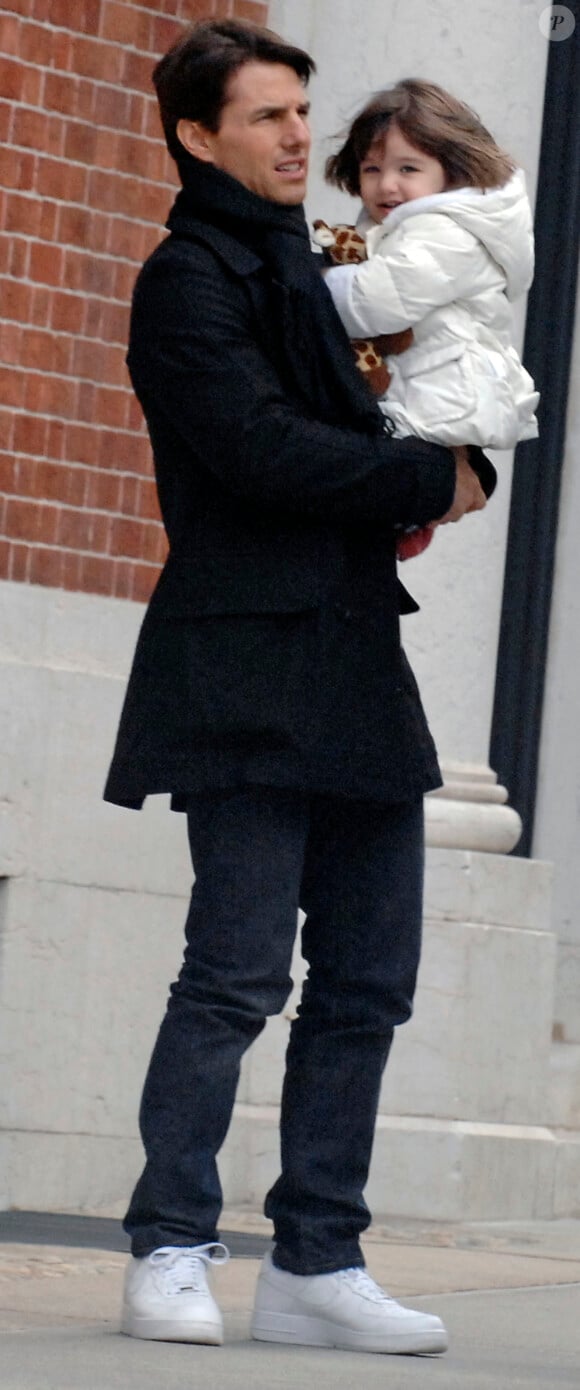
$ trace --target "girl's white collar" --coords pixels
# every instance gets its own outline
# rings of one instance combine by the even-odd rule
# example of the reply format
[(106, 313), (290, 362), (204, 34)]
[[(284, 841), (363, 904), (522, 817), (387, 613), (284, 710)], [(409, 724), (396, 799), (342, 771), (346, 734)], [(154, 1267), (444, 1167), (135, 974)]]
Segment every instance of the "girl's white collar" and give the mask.
[(517, 169), (507, 183), (500, 188), (494, 188), (486, 190), (471, 186), (467, 186), (429, 195), (401, 204), (390, 213), (381, 224), (377, 224), (363, 207), (356, 224), (357, 229), (363, 236), (379, 227), (382, 234), (391, 232), (403, 221), (410, 217), (429, 212), (451, 210), (458, 202), (474, 204), (490, 199), (499, 193), (503, 194), (508, 190), (516, 192), (525, 191), (525, 177), (522, 170)]

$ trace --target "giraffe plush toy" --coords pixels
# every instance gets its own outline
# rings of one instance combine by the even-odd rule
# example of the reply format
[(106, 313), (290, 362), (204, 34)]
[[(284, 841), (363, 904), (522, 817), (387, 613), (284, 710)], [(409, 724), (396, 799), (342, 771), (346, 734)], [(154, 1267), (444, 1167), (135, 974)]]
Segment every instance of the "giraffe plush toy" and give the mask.
[[(371, 339), (351, 340), (357, 365), (367, 379), (368, 383), (375, 394), (381, 396), (386, 394), (391, 378), (383, 357), (404, 351), (413, 341), (412, 329)], [(366, 245), (363, 237), (351, 226), (342, 224), (332, 227), (319, 218), (314, 224), (314, 241), (328, 253), (335, 265), (358, 263), (366, 259)]]
[[(402, 331), (369, 339), (351, 340), (357, 366), (365, 376), (370, 387), (377, 396), (382, 396), (387, 392), (391, 376), (384, 360), (388, 355), (399, 355), (413, 343), (413, 330), (409, 328)], [(352, 225), (341, 224), (331, 227), (319, 218), (314, 224), (313, 240), (329, 255), (334, 264), (341, 265), (359, 263), (367, 258), (365, 240)], [(397, 557), (402, 560), (418, 555), (429, 545), (433, 534), (433, 528), (429, 526), (416, 529), (400, 537), (397, 543)]]

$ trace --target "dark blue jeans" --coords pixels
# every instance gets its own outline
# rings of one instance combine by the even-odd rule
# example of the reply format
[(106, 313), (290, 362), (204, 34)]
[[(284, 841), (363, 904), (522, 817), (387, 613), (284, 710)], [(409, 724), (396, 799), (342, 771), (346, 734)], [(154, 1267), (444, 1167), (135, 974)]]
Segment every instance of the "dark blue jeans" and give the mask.
[(267, 1196), (265, 1211), (275, 1224), (275, 1263), (291, 1272), (310, 1275), (364, 1263), (358, 1238), (371, 1219), (362, 1195), (369, 1168), (381, 1079), (396, 1025), (410, 1017), (420, 949), (424, 846), (422, 802), (392, 806), (260, 786), (195, 796), (188, 811), (191, 852), (196, 877), (186, 928), (187, 946), (179, 978), (173, 986), (146, 1080), (139, 1119), (147, 1160), (124, 1223), (137, 1257), (163, 1245), (192, 1245), (216, 1240), (222, 1193), (215, 1160), (229, 1127), (243, 1053), (263, 1028), (267, 1016), (281, 1011), (291, 990), (290, 966), (299, 905), (306, 913), (301, 949), (309, 967), (298, 1015), (291, 1028), (281, 1109), (281, 1175)]

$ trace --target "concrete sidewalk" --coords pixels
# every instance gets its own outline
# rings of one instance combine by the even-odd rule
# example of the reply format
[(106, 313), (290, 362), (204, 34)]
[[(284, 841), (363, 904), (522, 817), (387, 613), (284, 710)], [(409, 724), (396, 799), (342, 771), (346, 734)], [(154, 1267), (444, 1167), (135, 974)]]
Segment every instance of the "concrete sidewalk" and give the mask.
[[(580, 1390), (580, 1220), (551, 1223), (472, 1225), (459, 1228), (398, 1223), (376, 1230), (364, 1241), (369, 1271), (397, 1297), (439, 1313), (450, 1328), (451, 1350), (442, 1358), (393, 1357), (255, 1344), (248, 1339), (249, 1320), (259, 1261), (237, 1258), (217, 1273), (215, 1288), (225, 1314), (227, 1341), (222, 1349), (139, 1342), (118, 1335), (118, 1320), (125, 1255), (100, 1251), (17, 1244), (0, 1244), (0, 1382), (3, 1390), (133, 1390), (152, 1385), (161, 1390), (216, 1386), (218, 1390), (298, 1389), (341, 1390), (364, 1378), (365, 1387), (433, 1386), (440, 1390), (573, 1390)], [(268, 1227), (239, 1218), (237, 1228), (263, 1233)], [(224, 1219), (224, 1229), (235, 1229), (236, 1218)]]

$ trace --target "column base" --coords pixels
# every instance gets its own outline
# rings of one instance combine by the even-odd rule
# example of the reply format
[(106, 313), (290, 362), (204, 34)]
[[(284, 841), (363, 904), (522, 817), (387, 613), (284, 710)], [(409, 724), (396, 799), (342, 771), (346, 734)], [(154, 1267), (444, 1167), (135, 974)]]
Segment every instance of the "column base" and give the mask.
[(506, 855), (515, 847), (521, 835), (522, 825), (518, 813), (507, 805), (508, 791), (498, 784), (496, 774), (484, 765), (447, 762), (442, 765), (443, 787), (428, 795), (425, 801), (426, 829), (426, 843), (432, 846), (480, 851)]

